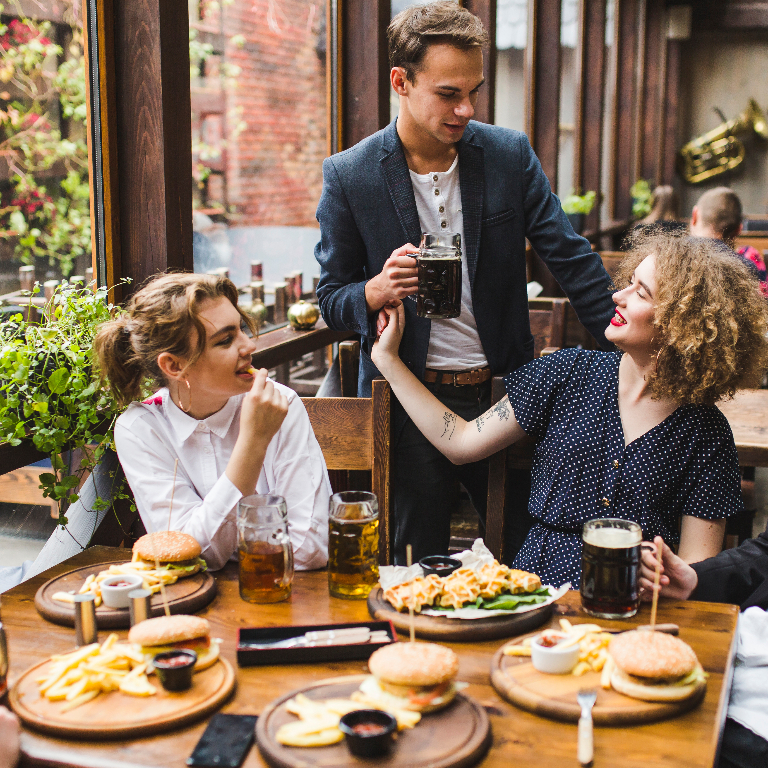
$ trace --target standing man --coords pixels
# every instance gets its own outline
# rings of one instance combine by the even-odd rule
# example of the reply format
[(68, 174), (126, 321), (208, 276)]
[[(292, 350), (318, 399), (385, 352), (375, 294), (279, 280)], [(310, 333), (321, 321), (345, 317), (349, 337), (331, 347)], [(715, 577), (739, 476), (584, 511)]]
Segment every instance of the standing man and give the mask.
[[(490, 377), (505, 374), (532, 360), (534, 342), (530, 331), (526, 287), (525, 242), (526, 236), (567, 293), (582, 323), (605, 345), (603, 332), (614, 312), (608, 276), (588, 242), (573, 232), (524, 134), (471, 121), (483, 79), (482, 47), (488, 40), (479, 18), (449, 0), (406, 9), (395, 17), (388, 28), (391, 85), (400, 99), (398, 120), (359, 144), (323, 161), (324, 186), (317, 212), (322, 237), (314, 252), (322, 270), (317, 292), (323, 317), (332, 329), (354, 331), (362, 337), (358, 396), (370, 396), (370, 381), (379, 374), (369, 357), (379, 311), (389, 303), (404, 301), (408, 322), (399, 352), (404, 362), (447, 407), (471, 421), (490, 408)], [(431, 446), (394, 399), (392, 414), (394, 562), (404, 564), (406, 544), (412, 544), (414, 559), (447, 551), (456, 480), (462, 481), (482, 519), (487, 495), (487, 461), (456, 467)], [(462, 306), (459, 318), (433, 321), (416, 317), (417, 268), (414, 257), (422, 232), (459, 232), (462, 243)], [(524, 500), (515, 516), (526, 515), (530, 477), (511, 493)], [(528, 530), (518, 530), (515, 539), (521, 542)]]

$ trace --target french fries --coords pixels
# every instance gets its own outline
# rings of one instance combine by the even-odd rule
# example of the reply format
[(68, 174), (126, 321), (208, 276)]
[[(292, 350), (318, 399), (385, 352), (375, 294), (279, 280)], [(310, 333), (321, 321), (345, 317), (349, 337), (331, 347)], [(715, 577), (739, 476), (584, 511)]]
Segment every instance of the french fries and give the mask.
[[(113, 565), (97, 574), (90, 574), (80, 588), (77, 594), (83, 594), (90, 592), (95, 595), (95, 604), (97, 608), (102, 603), (101, 582), (107, 577), (117, 575), (140, 575), (143, 581), (142, 587), (154, 594), (161, 589), (161, 585), (169, 585), (175, 583), (179, 577), (173, 573), (162, 568), (158, 570), (149, 564), (136, 561), (117, 565)], [(57, 592), (52, 595), (52, 599), (62, 602), (70, 603), (74, 602), (73, 594), (65, 592)]]
[[(578, 660), (571, 674), (579, 677), (589, 672), (601, 672), (604, 668), (608, 659), (607, 648), (611, 635), (596, 624), (585, 624), (573, 625), (566, 619), (560, 619), (560, 627), (566, 637), (558, 643), (558, 648), (565, 648), (578, 644), (580, 648)], [(526, 657), (532, 654), (530, 649), (532, 638), (528, 637), (518, 644), (510, 644), (504, 647), (503, 651), (504, 655), (522, 657)]]
[(101, 645), (94, 643), (67, 654), (53, 656), (51, 665), (46, 676), (37, 680), (40, 694), (50, 701), (63, 701), (61, 713), (70, 711), (93, 699), (101, 693), (117, 690), (127, 695), (140, 696), (150, 696), (156, 694), (156, 688), (149, 682), (146, 674), (147, 664), (142, 654), (131, 645), (117, 642), (118, 637), (113, 632)]
[[(338, 726), (341, 717), (351, 711), (373, 708), (382, 708), (355, 691), (350, 699), (311, 700), (302, 693), (286, 702), (286, 710), (301, 719), (284, 724), (277, 730), (275, 737), (278, 742), (286, 746), (305, 747), (325, 746), (339, 742), (344, 738)], [(406, 728), (412, 728), (420, 721), (421, 713), (402, 710), (395, 710), (390, 713), (396, 718), (399, 730)]]

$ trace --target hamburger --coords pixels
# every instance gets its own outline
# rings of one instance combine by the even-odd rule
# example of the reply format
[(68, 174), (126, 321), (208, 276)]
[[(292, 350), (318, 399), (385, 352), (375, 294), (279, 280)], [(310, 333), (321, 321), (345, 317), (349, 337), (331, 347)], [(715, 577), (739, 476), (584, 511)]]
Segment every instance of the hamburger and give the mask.
[(692, 648), (677, 637), (660, 632), (645, 630), (634, 630), (615, 635), (610, 642), (607, 650), (614, 665), (610, 677), (611, 686), (617, 691), (632, 698), (660, 702), (674, 702), (692, 698), (702, 691), (706, 685), (706, 676)]
[(457, 690), (455, 683), (459, 663), (457, 655), (449, 648), (434, 643), (412, 643), (398, 642), (383, 647), (374, 652), (369, 659), (369, 668), (372, 675), (361, 684), (360, 691), (369, 702), (387, 710), (402, 709), (425, 713), (440, 709), (448, 705), (455, 697)]
[(178, 531), (160, 531), (142, 536), (134, 543), (132, 561), (143, 563), (154, 569), (158, 561), (160, 567), (169, 571), (179, 578), (191, 576), (198, 572), (207, 568), (205, 561), (200, 556), (202, 551), (200, 545), (191, 535)]
[(141, 651), (150, 662), (156, 654), (172, 650), (183, 649), (195, 651), (198, 657), (194, 669), (196, 673), (213, 665), (219, 657), (219, 646), (217, 641), (211, 641), (209, 634), (210, 629), (208, 621), (199, 617), (187, 615), (173, 615), (147, 619), (134, 625), (129, 632), (128, 641), (141, 646)]

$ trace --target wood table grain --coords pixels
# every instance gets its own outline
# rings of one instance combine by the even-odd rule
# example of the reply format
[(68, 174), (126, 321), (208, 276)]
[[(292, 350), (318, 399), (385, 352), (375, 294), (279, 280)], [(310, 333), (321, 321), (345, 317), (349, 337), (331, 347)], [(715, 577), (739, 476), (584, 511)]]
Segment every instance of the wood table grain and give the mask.
[(741, 466), (768, 467), (768, 390), (758, 389), (740, 390), (732, 400), (718, 405), (728, 420), (733, 432)]
[[(738, 610), (735, 606), (707, 603), (668, 601), (660, 605), (659, 621), (679, 624), (682, 637), (692, 645), (709, 677), (706, 699), (698, 709), (670, 721), (631, 727), (595, 728), (595, 767), (650, 768), (684, 765), (688, 768), (712, 768), (727, 704)], [(577, 726), (544, 719), (520, 710), (503, 701), (490, 686), (490, 660), (502, 641), (451, 644), (460, 657), (459, 679), (470, 683), (465, 692), (486, 708), (492, 722), (493, 746), (481, 764), (485, 768), (506, 768), (510, 766), (548, 768), (576, 765)], [(236, 569), (232, 563), (216, 575), (219, 591), (216, 600), (199, 613), (212, 623), (212, 636), (223, 638), (222, 654), (235, 665), (238, 627), (363, 621), (368, 619), (365, 601), (347, 601), (329, 597), (326, 572), (297, 572), (291, 601), (273, 605), (249, 605), (239, 598)], [(87, 768), (129, 768), (139, 766), (182, 768), (205, 727), (204, 721), (169, 734), (129, 740), (91, 743), (57, 739), (26, 730), (23, 738), (24, 766), (69, 766)], [(92, 563), (125, 558), (125, 549), (94, 547), (2, 595), (1, 618), (8, 635), (11, 683), (27, 668), (54, 653), (68, 651), (74, 643), (74, 631), (42, 620), (34, 607), (34, 593), (44, 581), (67, 570)], [(366, 661), (239, 668), (236, 695), (222, 710), (229, 713), (258, 714), (275, 698), (328, 677), (367, 672)], [(590, 620), (580, 610), (578, 593), (571, 592), (559, 602), (552, 624), (565, 615), (576, 621)], [(645, 605), (630, 622), (602, 622), (609, 627), (649, 623), (649, 609)], [(249, 768), (265, 765), (255, 747), (243, 764)]]

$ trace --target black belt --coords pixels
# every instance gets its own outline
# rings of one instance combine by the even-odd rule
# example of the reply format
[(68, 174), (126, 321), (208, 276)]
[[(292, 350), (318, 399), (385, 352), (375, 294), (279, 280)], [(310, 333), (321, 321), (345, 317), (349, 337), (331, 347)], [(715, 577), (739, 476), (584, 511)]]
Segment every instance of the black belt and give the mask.
[(582, 535), (582, 529), (576, 529), (553, 525), (549, 523), (540, 520), (536, 520), (537, 524), (549, 530), (560, 533), (574, 535)]

